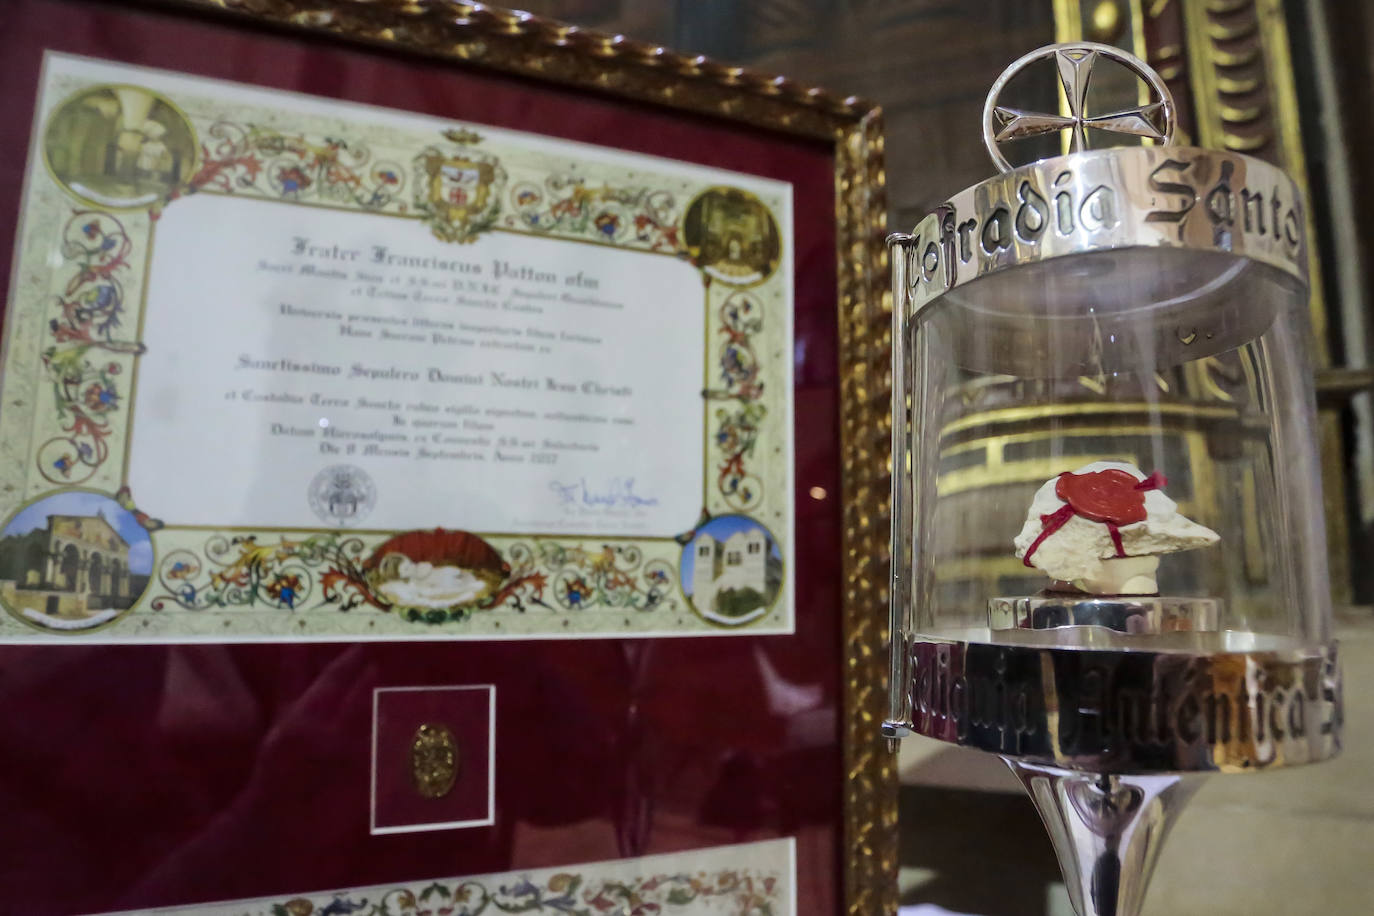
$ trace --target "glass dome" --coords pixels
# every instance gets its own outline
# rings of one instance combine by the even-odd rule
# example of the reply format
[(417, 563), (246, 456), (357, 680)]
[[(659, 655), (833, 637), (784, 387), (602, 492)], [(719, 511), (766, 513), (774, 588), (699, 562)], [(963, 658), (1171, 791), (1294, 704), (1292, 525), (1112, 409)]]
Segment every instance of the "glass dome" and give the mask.
[(1181, 147), (1138, 147), (1071, 154), (1016, 168), (956, 196), (891, 245), (894, 291), (894, 509), (893, 554), (894, 700), (888, 734), (916, 731), (1023, 758), (1108, 772), (1246, 768), (1323, 759), (1337, 748), (1338, 706), (1308, 344), (1305, 222), (1297, 189), (1282, 171), (1244, 156)]

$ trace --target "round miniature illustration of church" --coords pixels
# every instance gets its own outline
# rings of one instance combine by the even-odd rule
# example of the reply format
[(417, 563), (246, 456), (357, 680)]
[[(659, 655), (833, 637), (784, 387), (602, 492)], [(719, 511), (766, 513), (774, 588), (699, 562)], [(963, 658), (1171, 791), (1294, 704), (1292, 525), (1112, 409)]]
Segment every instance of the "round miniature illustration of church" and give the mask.
[(98, 86), (75, 93), (62, 101), (48, 118), (43, 139), (43, 155), (51, 174), (70, 194), (94, 206), (121, 209), (144, 208), (166, 199), (195, 174), (199, 145), (188, 118), (166, 97), (138, 86)]
[(683, 242), (692, 261), (710, 277), (732, 286), (747, 287), (758, 285), (768, 279), (777, 269), (781, 254), (780, 234), (773, 214), (757, 197), (741, 189), (720, 187), (707, 190), (694, 199), (686, 208), (683, 219)]
[(134, 515), (109, 496), (89, 491), (67, 490), (47, 496), (19, 509), (0, 530), (0, 604), (20, 621), (46, 631), (74, 633), (106, 625), (126, 615), (147, 589), (153, 567), (154, 553), (150, 535)]
[(711, 519), (696, 529), (690, 541), (684, 546), (679, 568), (681, 588), (688, 602), (697, 613), (708, 621), (725, 626), (742, 626), (760, 618), (769, 611), (780, 592), (783, 580), (783, 563), (779, 545), (768, 529), (754, 519), (741, 515), (722, 515)]

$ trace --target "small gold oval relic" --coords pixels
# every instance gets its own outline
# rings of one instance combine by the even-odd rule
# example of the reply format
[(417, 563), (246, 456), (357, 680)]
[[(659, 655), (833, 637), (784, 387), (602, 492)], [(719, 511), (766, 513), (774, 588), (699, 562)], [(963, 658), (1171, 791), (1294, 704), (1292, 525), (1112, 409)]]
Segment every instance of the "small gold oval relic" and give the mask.
[(457, 744), (452, 732), (443, 724), (427, 723), (419, 726), (412, 741), (410, 757), (412, 781), (416, 789), (422, 797), (435, 799), (444, 797), (452, 790), (460, 770), (461, 761)]

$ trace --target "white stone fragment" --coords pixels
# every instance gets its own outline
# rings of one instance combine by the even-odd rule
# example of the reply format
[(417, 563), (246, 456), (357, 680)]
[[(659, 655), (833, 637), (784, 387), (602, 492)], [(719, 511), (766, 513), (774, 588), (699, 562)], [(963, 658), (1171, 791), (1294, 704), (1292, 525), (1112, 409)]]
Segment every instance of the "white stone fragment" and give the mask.
[[(1158, 590), (1153, 579), (1161, 554), (1209, 546), (1219, 541), (1219, 534), (1179, 514), (1177, 504), (1158, 489), (1144, 491), (1146, 520), (1118, 528), (1125, 558), (1150, 558), (1154, 564), (1130, 564), (1118, 556), (1108, 525), (1073, 515), (1060, 529), (1041, 542), (1030, 559), (1031, 564), (1056, 580), (1069, 582), (1083, 590), (1095, 594), (1151, 594)], [(1018, 558), (1023, 558), (1043, 529), (1042, 516), (1053, 514), (1068, 503), (1056, 495), (1057, 476), (1046, 482), (1035, 494), (1022, 529), (1014, 540)], [(1136, 466), (1123, 462), (1097, 461), (1079, 468), (1075, 475), (1111, 469), (1124, 470), (1142, 482), (1147, 477)]]
[(1159, 556), (1111, 558), (1100, 560), (1100, 572), (1096, 577), (1075, 579), (1070, 583), (1080, 590), (1091, 594), (1104, 595), (1150, 595), (1158, 592), (1156, 574), (1159, 564)]

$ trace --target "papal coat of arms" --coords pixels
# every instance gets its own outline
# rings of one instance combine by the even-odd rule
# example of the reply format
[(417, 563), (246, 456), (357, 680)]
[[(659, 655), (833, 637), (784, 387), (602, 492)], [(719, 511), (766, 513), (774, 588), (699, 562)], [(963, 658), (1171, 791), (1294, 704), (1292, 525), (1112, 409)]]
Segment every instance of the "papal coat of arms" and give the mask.
[(320, 471), (311, 482), (308, 493), (308, 501), (315, 515), (326, 523), (344, 526), (357, 524), (370, 512), (376, 500), (376, 488), (370, 476), (360, 468), (348, 465), (335, 465)]
[(480, 136), (470, 131), (446, 131), (445, 137), (460, 146), (456, 151), (446, 151), (436, 146), (426, 147), (413, 161), (418, 180), (415, 187), (415, 206), (417, 211), (427, 215), (431, 230), (436, 237), (444, 241), (462, 243), (471, 241), (494, 225), (500, 209), (501, 192), (507, 176), (496, 157), (479, 152), (471, 146), (481, 140)]

